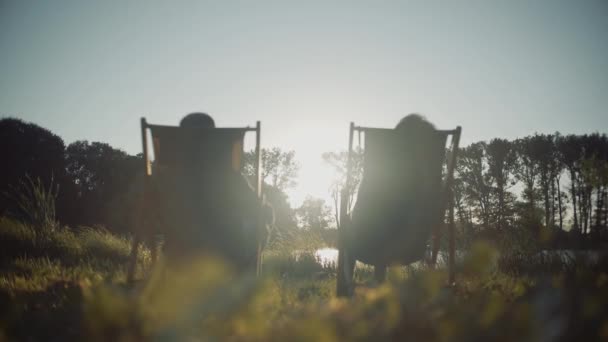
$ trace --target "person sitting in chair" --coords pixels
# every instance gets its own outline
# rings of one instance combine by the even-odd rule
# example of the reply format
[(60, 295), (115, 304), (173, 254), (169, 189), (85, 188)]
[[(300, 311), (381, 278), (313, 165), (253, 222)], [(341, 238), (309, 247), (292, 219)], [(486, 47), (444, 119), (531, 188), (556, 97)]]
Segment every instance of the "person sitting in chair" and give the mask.
[[(199, 164), (193, 158), (185, 161), (173, 176), (171, 194), (167, 204), (172, 223), (180, 225), (167, 232), (165, 252), (168, 258), (178, 258), (201, 254), (211, 254), (224, 258), (238, 268), (246, 268), (256, 263), (257, 241), (266, 242), (268, 235), (268, 227), (274, 223), (274, 212), (271, 206), (260, 199), (245, 178), (237, 171), (226, 172), (211, 165)], [(215, 125), (213, 118), (205, 113), (192, 113), (184, 117), (179, 124), (181, 128), (214, 129)], [(262, 215), (261, 223), (258, 215)]]
[[(376, 139), (376, 144), (367, 146), (366, 156), (382, 156), (383, 164), (369, 164), (360, 185), (357, 200), (353, 209), (352, 220), (348, 241), (359, 260), (371, 264), (382, 265), (381, 261), (413, 260), (425, 246), (425, 242), (428, 237), (429, 226), (424, 218), (427, 211), (437, 210), (433, 201), (441, 181), (441, 163), (443, 159), (432, 156), (435, 127), (418, 114), (410, 114), (400, 120), (394, 130), (396, 134), (389, 140)], [(390, 248), (385, 244), (392, 241), (400, 245), (400, 248)], [(410, 240), (413, 235), (418, 241)]]

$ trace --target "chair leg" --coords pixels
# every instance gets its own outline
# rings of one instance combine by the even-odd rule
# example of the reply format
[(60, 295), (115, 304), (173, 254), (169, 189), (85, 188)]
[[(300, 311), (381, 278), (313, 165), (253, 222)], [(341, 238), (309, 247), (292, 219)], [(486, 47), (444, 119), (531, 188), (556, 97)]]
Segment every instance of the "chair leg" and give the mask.
[(348, 296), (347, 285), (346, 287), (345, 264), (345, 252), (343, 248), (340, 248), (338, 256), (337, 274), (336, 281), (336, 293), (338, 297), (344, 297)]
[(374, 265), (374, 277), (377, 283), (381, 284), (385, 282), (386, 280), (386, 273), (387, 269), (386, 265), (377, 264), (379, 265)]
[(256, 264), (255, 268), (256, 276), (261, 276), (262, 272), (262, 254), (263, 250), (262, 245), (259, 241), (257, 244), (256, 259)]
[(337, 297), (344, 297), (351, 296), (353, 291), (353, 286), (354, 270), (355, 262), (353, 258), (351, 258), (345, 248), (344, 248), (339, 251), (338, 259), (337, 276)]
[(134, 280), (135, 272), (136, 268), (138, 251), (141, 240), (140, 236), (139, 235), (135, 235), (132, 243), (127, 269), (127, 282), (131, 284)]
[(436, 267), (439, 253), (442, 234), (443, 230), (445, 229), (446, 223), (442, 221), (442, 222), (436, 225), (433, 231), (431, 242), (431, 257), (429, 261), (429, 265), (432, 270)]
[(455, 262), (456, 254), (455, 230), (454, 215), (453, 206), (451, 206), (448, 220), (449, 220), (448, 226), (449, 248), (448, 255), (449, 259), (448, 263), (449, 271), (449, 284), (454, 286), (455, 282), (455, 267), (456, 260)]
[(345, 262), (346, 262), (345, 267), (345, 276), (347, 281), (346, 283), (349, 296), (352, 296), (354, 292), (354, 274), (356, 262), (356, 261), (347, 251)]
[(151, 251), (151, 263), (150, 267), (153, 268), (156, 264), (158, 260), (159, 256), (159, 254), (158, 247), (159, 249), (157, 237), (153, 235), (149, 237), (149, 243)]

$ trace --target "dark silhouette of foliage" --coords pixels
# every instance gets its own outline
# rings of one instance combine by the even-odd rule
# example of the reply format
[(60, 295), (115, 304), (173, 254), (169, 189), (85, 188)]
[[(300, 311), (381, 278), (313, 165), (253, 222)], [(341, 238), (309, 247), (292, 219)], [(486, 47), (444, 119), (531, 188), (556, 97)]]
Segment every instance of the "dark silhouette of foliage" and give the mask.
[[(67, 194), (62, 186), (65, 181), (64, 154), (65, 146), (62, 139), (48, 130), (37, 125), (13, 118), (2, 118), (0, 122), (0, 154), (2, 158), (2, 167), (0, 167), (0, 194), (5, 194), (25, 180), (26, 176), (33, 180), (39, 179), (43, 188), (49, 189), (52, 180), (60, 184), (59, 203), (60, 218), (67, 209), (63, 204)], [(15, 202), (5, 196), (0, 196), (0, 213), (7, 214), (19, 215), (20, 211)]]
[[(489, 143), (477, 142), (461, 149), (454, 190), (457, 215), (460, 222), (477, 231), (496, 228), (524, 227), (535, 233), (540, 240), (562, 241), (554, 244), (564, 247), (565, 238), (556, 232), (567, 230), (577, 233), (585, 240), (593, 234), (597, 237), (608, 235), (606, 198), (607, 194), (608, 142), (605, 134), (577, 135), (563, 136), (556, 134), (537, 134), (512, 141), (493, 139)], [(581, 246), (578, 238), (570, 242), (570, 248)]]
[(517, 151), (519, 162), (519, 166), (515, 174), (516, 178), (521, 182), (524, 188), (522, 194), (522, 196), (526, 204), (520, 206), (519, 215), (525, 226), (537, 233), (539, 233), (542, 224), (541, 219), (538, 215), (539, 211), (537, 207), (538, 203), (539, 191), (538, 187), (540, 175), (540, 170), (539, 161), (542, 157), (538, 154), (541, 153), (537, 147), (539, 140), (538, 136), (531, 136), (515, 140), (514, 144)]
[[(477, 142), (461, 149), (454, 185), (454, 195), (457, 219), (464, 232), (480, 232), (487, 229), (501, 231), (516, 227), (525, 227), (538, 235), (546, 227), (561, 244), (578, 235), (577, 242), (571, 241), (571, 246), (581, 246), (598, 243), (608, 236), (608, 139), (605, 134), (563, 135), (556, 134), (538, 134), (514, 140), (494, 139), (487, 142)], [(5, 194), (29, 177), (44, 189), (50, 189), (52, 179), (55, 183), (57, 219), (61, 222), (76, 225), (102, 224), (115, 231), (128, 231), (128, 212), (132, 207), (127, 190), (141, 170), (141, 156), (132, 156), (105, 143), (81, 141), (74, 142), (66, 148), (61, 138), (44, 128), (13, 118), (2, 118), (0, 122), (0, 140), (4, 167), (0, 171), (0, 213), (14, 215), (26, 219), (14, 200), (9, 199)], [(274, 149), (262, 149), (264, 192), (267, 200), (275, 209), (275, 234), (295, 231), (298, 225), (297, 212), (302, 217), (303, 209), (296, 210), (290, 206), (286, 191), (295, 185), (299, 168), (294, 151)], [(337, 176), (329, 190), (333, 200), (334, 220), (339, 226), (339, 198), (346, 185), (347, 152), (329, 152), (322, 155), (323, 160), (335, 169)], [(351, 210), (361, 177), (362, 151), (355, 148), (350, 186), (347, 190)], [(243, 173), (251, 181), (253, 177), (253, 153), (247, 153), (244, 159)], [(554, 231), (570, 231), (566, 238)]]
[(105, 143), (82, 141), (76, 141), (68, 146), (66, 150), (66, 170), (75, 189), (74, 207), (75, 221), (84, 224), (120, 225), (122, 229), (126, 229), (126, 213), (121, 213), (121, 208), (127, 208), (124, 196), (127, 188), (141, 168), (141, 161), (139, 157), (130, 156), (122, 150), (116, 149)]
[(469, 207), (474, 212), (475, 216), (483, 225), (490, 226), (492, 208), (491, 193), (491, 178), (488, 169), (488, 165), (485, 152), (487, 147), (486, 142), (480, 142), (461, 149), (457, 166), (457, 178), (461, 179), (463, 183), (464, 198)]
[(13, 215), (18, 217), (23, 221), (39, 230), (47, 229), (54, 230), (58, 226), (56, 218), (56, 202), (58, 187), (51, 179), (49, 187), (45, 189), (40, 178), (33, 180), (27, 175), (24, 180), (19, 183), (18, 186), (11, 186), (11, 190), (6, 193), (7, 198), (13, 201), (13, 203), (18, 209), (17, 215)]
[(580, 232), (580, 227), (578, 219), (577, 201), (578, 185), (578, 175), (580, 168), (580, 160), (582, 153), (582, 146), (579, 137), (574, 135), (569, 135), (557, 140), (557, 146), (559, 153), (560, 162), (568, 172), (570, 179), (570, 194), (573, 210), (572, 214), (573, 216), (573, 229)]
[(508, 191), (515, 183), (513, 172), (518, 168), (517, 159), (517, 155), (511, 143), (504, 139), (492, 139), (485, 147), (488, 166), (488, 173), (490, 177), (491, 185), (491, 190), (494, 196), (495, 208), (493, 211), (493, 221), (498, 229), (502, 229), (512, 223), (514, 211), (513, 204), (515, 200), (515, 196)]

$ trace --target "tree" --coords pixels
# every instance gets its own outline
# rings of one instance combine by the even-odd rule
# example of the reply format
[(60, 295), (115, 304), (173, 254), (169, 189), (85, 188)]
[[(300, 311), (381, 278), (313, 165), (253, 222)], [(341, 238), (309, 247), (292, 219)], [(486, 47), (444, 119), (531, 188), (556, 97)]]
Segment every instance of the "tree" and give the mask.
[(494, 213), (496, 224), (499, 229), (505, 228), (506, 221), (512, 220), (513, 210), (514, 196), (507, 190), (515, 184), (514, 173), (517, 168), (517, 156), (512, 144), (508, 141), (504, 139), (493, 139), (486, 146), (486, 153), (488, 168), (488, 173), (492, 187), (492, 191), (497, 201)]
[(535, 138), (531, 137), (527, 137), (518, 139), (514, 142), (518, 157), (518, 167), (515, 173), (516, 178), (523, 183), (524, 187), (522, 197), (526, 201), (526, 205), (520, 207), (520, 217), (523, 221), (523, 224), (538, 233), (540, 230), (541, 220), (538, 216), (537, 199), (537, 186), (540, 172), (538, 163), (539, 157), (537, 156), (538, 150), (535, 145)]
[[(135, 178), (141, 165), (141, 157), (131, 156), (121, 150), (116, 149), (105, 143), (98, 142), (76, 141), (68, 146), (66, 150), (66, 170), (76, 190), (74, 206), (74, 213), (78, 216), (74, 218), (81, 224), (110, 224), (109, 216), (126, 216), (127, 213), (117, 213), (127, 205), (117, 205), (115, 201), (120, 201), (129, 185)], [(120, 226), (120, 222), (111, 222)], [(116, 219), (112, 221), (122, 221), (122, 219)]]
[(455, 175), (454, 179), (453, 188), (454, 204), (458, 220), (461, 224), (470, 226), (472, 223), (472, 219), (469, 208), (466, 202), (465, 185), (462, 178), (458, 177)]
[(264, 186), (264, 194), (266, 199), (272, 206), (274, 211), (275, 217), (274, 231), (271, 232), (269, 244), (273, 244), (276, 241), (283, 241), (293, 235), (297, 227), (297, 222), (296, 211), (289, 205), (288, 197), (285, 192), (275, 187), (268, 185)]
[[(290, 206), (286, 190), (295, 186), (299, 167), (295, 159), (295, 151), (289, 151), (285, 152), (278, 148), (271, 149), (262, 149), (261, 153), (262, 161), (262, 169), (263, 191), (267, 201), (274, 207), (275, 219), (274, 232), (271, 233), (270, 244), (278, 240), (282, 241), (293, 237), (297, 224), (296, 211)], [(244, 163), (242, 171), (243, 175), (250, 180), (255, 180), (255, 156), (253, 152), (246, 152), (244, 158)]]
[(336, 176), (332, 183), (330, 190), (333, 201), (334, 209), (334, 218), (337, 225), (340, 226), (340, 202), (343, 189), (347, 195), (347, 211), (351, 213), (359, 186), (363, 176), (363, 168), (364, 154), (362, 149), (358, 148), (353, 150), (351, 156), (350, 183), (347, 185), (348, 171), (348, 151), (334, 152), (329, 152), (323, 153), (322, 158), (324, 162), (332, 166), (335, 171)]
[(537, 171), (537, 185), (543, 198), (544, 208), (544, 223), (546, 227), (551, 227), (554, 225), (555, 213), (555, 206), (554, 202), (555, 196), (555, 180), (561, 173), (563, 168), (558, 155), (558, 150), (555, 141), (557, 135), (536, 134), (521, 140), (520, 159), (530, 161), (526, 166), (530, 169), (530, 165), (534, 165), (533, 169)]
[[(18, 215), (19, 209), (15, 207), (15, 203), (1, 194), (5, 194), (25, 180), (26, 176), (35, 181), (40, 179), (42, 187), (49, 190), (52, 183), (58, 184), (60, 188), (58, 202), (64, 201), (66, 196), (63, 185), (65, 179), (64, 152), (65, 146), (62, 139), (48, 130), (32, 123), (27, 123), (21, 120), (13, 118), (2, 118), (0, 122), (0, 145), (3, 167), (0, 167), (0, 214), (9, 213)], [(60, 209), (66, 208), (62, 203), (57, 203)], [(63, 210), (57, 215), (62, 219)]]
[[(262, 179), (264, 183), (282, 191), (292, 188), (296, 185), (296, 180), (299, 169), (299, 166), (295, 159), (295, 151), (284, 151), (277, 147), (270, 149), (261, 149), (262, 161)], [(251, 179), (255, 176), (254, 161), (255, 157), (254, 152), (246, 152), (244, 158), (243, 174)]]
[(485, 142), (478, 142), (461, 149), (457, 166), (457, 176), (462, 182), (464, 192), (465, 200), (473, 210), (478, 220), (486, 227), (490, 227), (492, 206), (491, 199), (491, 179), (488, 170), (485, 153), (487, 145)]
[(308, 196), (303, 202), (301, 206), (296, 211), (301, 228), (314, 231), (319, 233), (326, 229), (330, 228), (333, 221), (331, 209), (325, 202), (325, 200)]
[(582, 145), (579, 137), (574, 135), (570, 135), (558, 138), (557, 143), (558, 157), (568, 172), (570, 177), (570, 198), (572, 203), (573, 213), (573, 228), (575, 231), (582, 232), (579, 224), (577, 207), (578, 179), (578, 175), (580, 168), (580, 158), (582, 154)]
[[(579, 192), (580, 206), (582, 209), (583, 231), (588, 233), (594, 231), (598, 233), (605, 227), (606, 215), (605, 201), (608, 184), (608, 139), (605, 134), (600, 136), (598, 133), (583, 136), (582, 144), (583, 148), (583, 155), (580, 162)], [(592, 207), (595, 201), (595, 209)]]

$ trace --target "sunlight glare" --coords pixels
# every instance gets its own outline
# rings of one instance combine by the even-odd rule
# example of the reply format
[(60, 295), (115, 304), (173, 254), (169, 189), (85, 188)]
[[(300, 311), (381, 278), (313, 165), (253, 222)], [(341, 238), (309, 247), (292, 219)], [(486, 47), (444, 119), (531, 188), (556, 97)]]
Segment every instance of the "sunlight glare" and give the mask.
[(322, 264), (326, 264), (337, 263), (338, 257), (338, 250), (334, 248), (322, 248), (315, 251), (315, 257), (319, 259), (319, 260)]
[(323, 152), (312, 151), (312, 153), (300, 153), (296, 149), (296, 155), (299, 156), (300, 168), (299, 176), (297, 180), (297, 185), (293, 188), (287, 191), (291, 205), (295, 208), (300, 206), (307, 196), (325, 199), (328, 205), (332, 205), (332, 199), (330, 195), (330, 187), (335, 177), (335, 173), (330, 166), (323, 162), (321, 155)]

